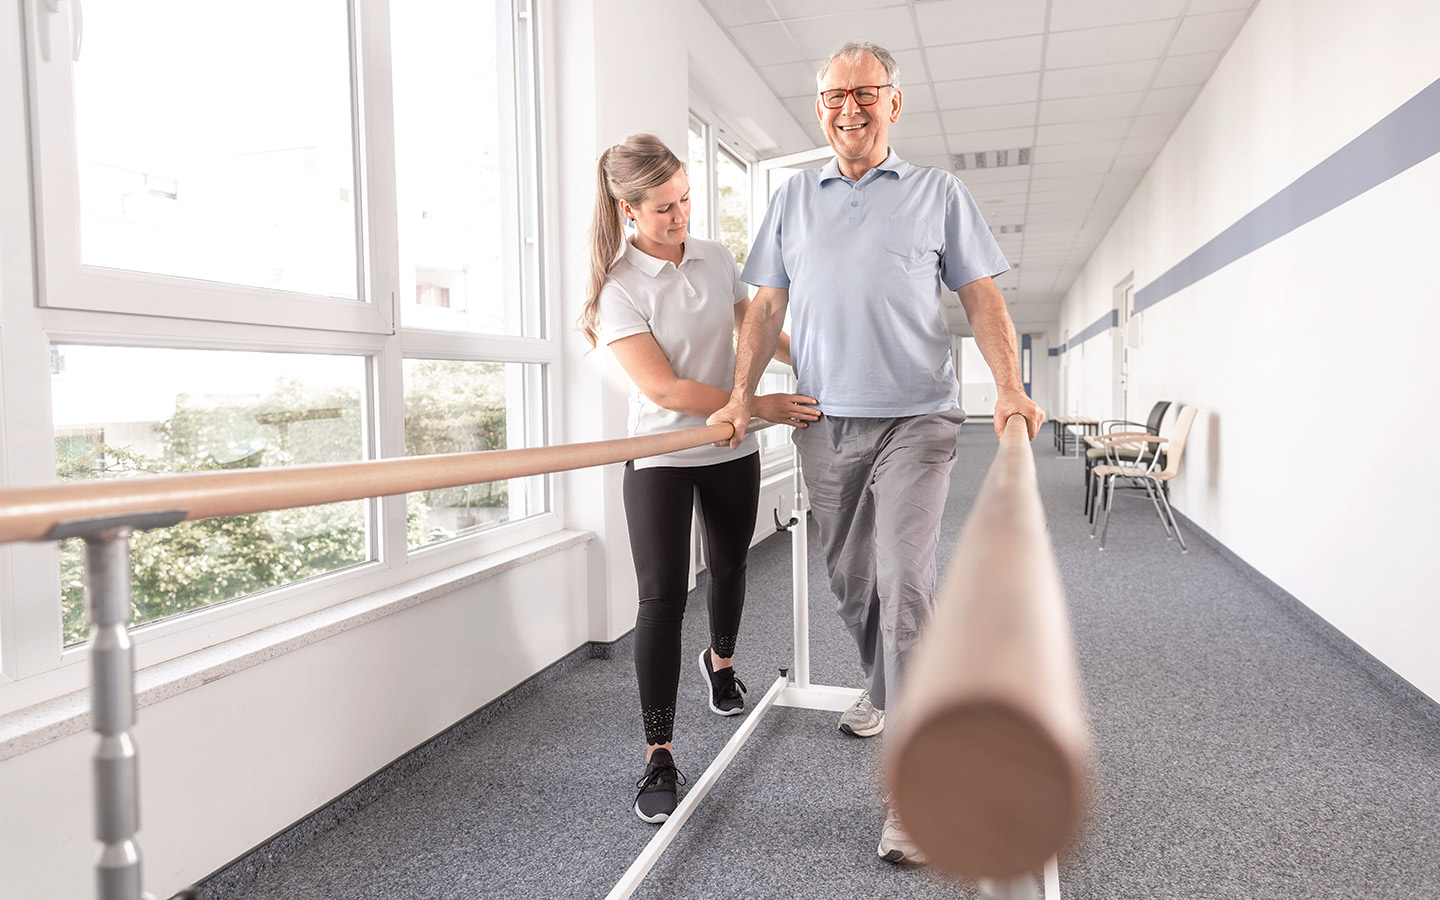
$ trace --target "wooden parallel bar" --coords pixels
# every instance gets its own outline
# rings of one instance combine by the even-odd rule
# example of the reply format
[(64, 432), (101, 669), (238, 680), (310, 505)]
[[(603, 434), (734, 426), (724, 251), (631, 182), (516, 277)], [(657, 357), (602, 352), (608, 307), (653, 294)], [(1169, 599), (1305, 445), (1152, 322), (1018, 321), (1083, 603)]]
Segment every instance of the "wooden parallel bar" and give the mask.
[(1031, 448), (1022, 416), (1009, 418), (998, 451), (960, 536), (937, 600), (934, 618), (910, 662), (894, 716), (887, 724), (885, 771), (896, 810), (915, 841), (939, 868), (965, 878), (1010, 878), (1038, 870), (1076, 838), (1087, 800), (1090, 765), (1090, 742), (1066, 604), (1045, 521)]
[(163, 510), (185, 510), (187, 520), (270, 511), (494, 481), (608, 464), (696, 447), (728, 439), (734, 430), (729, 423), (721, 423), (656, 435), (547, 447), (263, 469), (194, 473), (99, 480), (0, 490), (0, 542), (44, 540), (57, 523)]

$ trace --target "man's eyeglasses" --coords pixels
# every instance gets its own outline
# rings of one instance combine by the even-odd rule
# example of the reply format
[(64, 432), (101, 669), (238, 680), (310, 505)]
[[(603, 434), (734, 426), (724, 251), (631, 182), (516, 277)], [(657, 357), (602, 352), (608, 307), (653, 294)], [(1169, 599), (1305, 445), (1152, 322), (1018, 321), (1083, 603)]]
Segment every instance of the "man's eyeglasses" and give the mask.
[(819, 95), (824, 106), (829, 109), (838, 109), (844, 106), (847, 95), (853, 95), (858, 106), (866, 107), (873, 105), (879, 100), (881, 89), (894, 86), (890, 84), (883, 85), (861, 86), (851, 89), (834, 89), (821, 91)]

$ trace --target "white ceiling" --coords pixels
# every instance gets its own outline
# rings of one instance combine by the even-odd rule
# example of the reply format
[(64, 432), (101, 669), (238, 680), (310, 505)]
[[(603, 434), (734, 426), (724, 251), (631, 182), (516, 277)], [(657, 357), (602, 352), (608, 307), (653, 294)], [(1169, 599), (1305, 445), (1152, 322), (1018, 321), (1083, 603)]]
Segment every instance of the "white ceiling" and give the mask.
[[(997, 278), (1020, 330), (1039, 333), (1055, 328), (1061, 299), (1240, 30), (1257, 0), (700, 0), (817, 145), (825, 144), (815, 113), (815, 72), (834, 49), (847, 40), (870, 40), (890, 50), (899, 63), (904, 109), (891, 131), (891, 145), (905, 160), (955, 170), (978, 202), (1013, 269)], [(948, 309), (952, 330), (969, 333), (959, 309)], [(1017, 164), (1021, 148), (1029, 149), (1029, 165)], [(978, 168), (975, 153), (986, 153), (984, 168)], [(1005, 166), (994, 155), (1008, 150)]]

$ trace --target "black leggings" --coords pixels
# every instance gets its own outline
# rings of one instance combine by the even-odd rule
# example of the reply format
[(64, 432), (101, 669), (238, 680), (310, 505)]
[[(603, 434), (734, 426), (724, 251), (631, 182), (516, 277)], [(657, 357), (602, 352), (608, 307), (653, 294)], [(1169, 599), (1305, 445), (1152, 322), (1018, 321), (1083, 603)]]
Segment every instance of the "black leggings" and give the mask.
[(690, 532), (693, 502), (698, 497), (707, 571), (711, 647), (721, 659), (733, 656), (744, 600), (747, 556), (758, 507), (760, 453), (752, 453), (743, 458), (709, 466), (636, 468), (627, 462), (624, 479), (624, 503), (639, 592), (634, 654), (646, 741), (651, 745), (671, 742), (681, 659), (681, 628), (688, 591)]

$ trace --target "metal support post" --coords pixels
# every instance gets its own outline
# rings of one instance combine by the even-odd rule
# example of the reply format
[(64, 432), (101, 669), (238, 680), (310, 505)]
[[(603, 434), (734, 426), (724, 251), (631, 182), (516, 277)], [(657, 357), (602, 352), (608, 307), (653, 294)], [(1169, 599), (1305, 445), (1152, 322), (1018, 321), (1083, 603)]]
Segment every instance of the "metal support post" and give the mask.
[(136, 719), (133, 646), (127, 628), (131, 615), (131, 575), (129, 537), (135, 530), (172, 525), (185, 517), (181, 511), (117, 518), (61, 523), (48, 535), (52, 539), (79, 537), (85, 540), (85, 576), (87, 611), (91, 623), (90, 652), (92, 729), (100, 736), (94, 760), (96, 835), (102, 846), (97, 868), (97, 896), (102, 900), (143, 900), (140, 855), (134, 837), (139, 827), (138, 755), (131, 731)]
[(133, 838), (139, 827), (138, 758), (131, 732), (135, 718), (133, 647), (126, 627), (131, 615), (129, 548), (130, 528), (118, 528), (85, 538), (85, 563), (88, 613), (91, 621), (90, 656), (92, 688), (92, 726), (100, 737), (94, 764), (97, 838), (103, 843), (97, 870), (98, 896), (104, 900), (139, 900), (142, 891), (139, 849)]
[(808, 605), (808, 521), (804, 501), (800, 454), (796, 447), (793, 459), (793, 495), (791, 525), (792, 539), (792, 572), (794, 660), (793, 683), (798, 689), (810, 687)]

